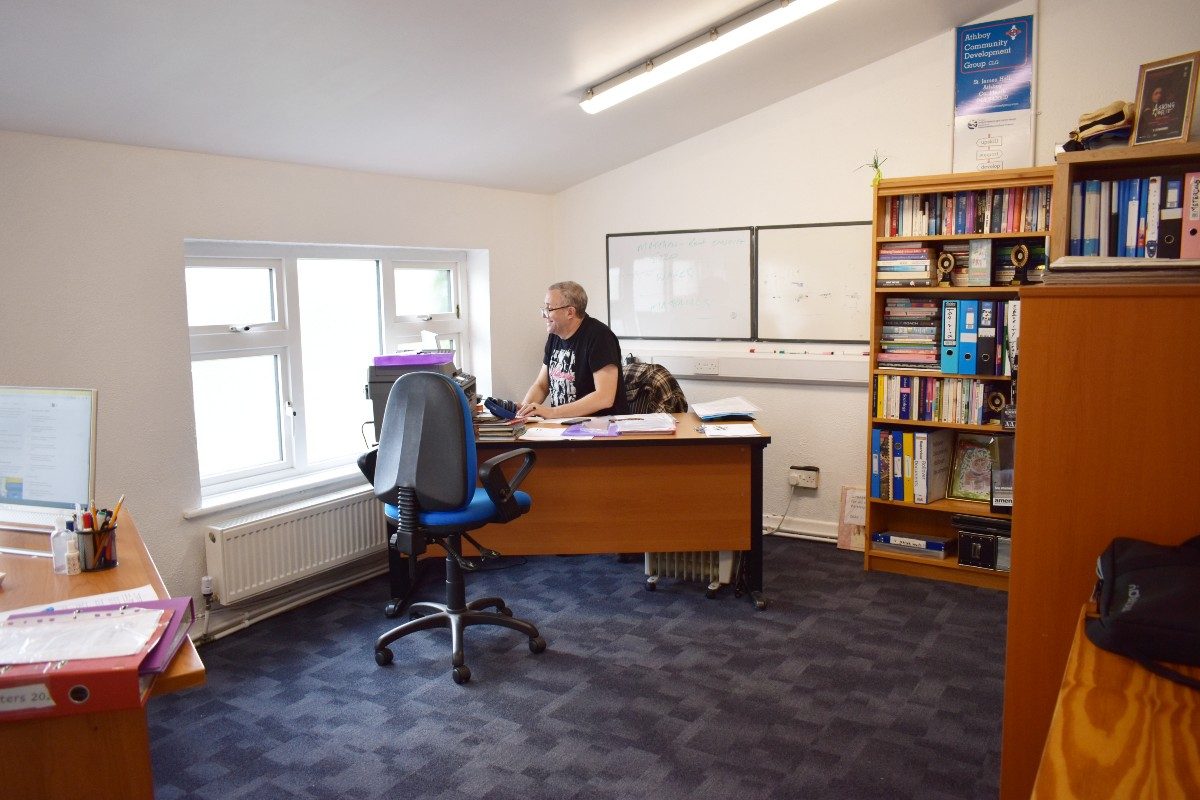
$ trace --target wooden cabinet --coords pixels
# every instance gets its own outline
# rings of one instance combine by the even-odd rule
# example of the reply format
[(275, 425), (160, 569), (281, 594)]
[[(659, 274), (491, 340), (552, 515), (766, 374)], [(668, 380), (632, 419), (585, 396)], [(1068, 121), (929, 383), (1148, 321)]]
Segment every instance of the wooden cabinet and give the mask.
[(1194, 502), (1200, 476), (1200, 428), (1195, 419), (1196, 398), (1200, 397), (1194, 327), (1200, 316), (1200, 285), (1033, 287), (1022, 292), (1020, 436), (1016, 453), (1014, 537), (1008, 614), (1001, 780), (1001, 797), (1029, 798), (1074, 633), (1080, 605), (1091, 595), (1096, 579), (1096, 559), (1114, 536), (1130, 536), (1162, 543), (1178, 543), (1200, 532), (1200, 507)]
[[(1006, 571), (960, 565), (957, 553), (941, 559), (871, 546), (871, 533), (886, 531), (955, 538), (951, 517), (956, 514), (1009, 519), (1009, 515), (990, 511), (989, 503), (947, 498), (920, 505), (904, 494), (902, 499), (889, 499), (886, 489), (878, 494), (871, 488), (873, 466), (878, 469), (879, 458), (872, 441), (877, 430), (911, 433), (943, 431), (1011, 438), (1015, 432), (1002, 430), (998, 419), (990, 423), (930, 415), (933, 401), (941, 403), (943, 387), (953, 385), (956, 391), (974, 385), (967, 382), (976, 380), (990, 392), (1009, 397), (1012, 378), (1003, 374), (976, 374), (962, 370), (942, 372), (938, 363), (930, 368), (892, 365), (885, 353), (896, 348), (891, 336), (896, 325), (885, 326), (885, 312), (897, 299), (937, 309), (935, 340), (940, 353), (943, 299), (991, 301), (993, 305), (1018, 299), (1018, 286), (1010, 284), (981, 286), (874, 287), (872, 297), (871, 391), (868, 398), (867, 484), (868, 488), (867, 532), (864, 557), (864, 568), (1005, 590), (1010, 578)], [(880, 253), (907, 243), (940, 253), (953, 244), (965, 245), (974, 240), (989, 241), (995, 249), (1007, 244), (1031, 242), (1045, 249), (1052, 212), (1049, 201), (1053, 173), (1049, 167), (881, 180), (875, 191), (872, 265), (880, 261)], [(878, 401), (895, 375), (909, 385), (908, 418), (900, 417)], [(913, 410), (917, 391), (931, 402), (920, 411)], [(972, 223), (971, 208), (977, 219), (989, 217), (995, 222)], [(959, 209), (960, 198), (967, 208)]]
[[(1187, 172), (1200, 171), (1200, 142), (1174, 142), (1110, 148), (1059, 154), (1054, 174), (1054, 196), (1059, 200), (1052, 209), (1051, 224), (1057, 235), (1051, 241), (1050, 262), (1068, 254), (1070, 240), (1070, 222), (1072, 217), (1071, 188), (1073, 183), (1091, 180), (1114, 181), (1130, 178), (1143, 178), (1155, 175), (1178, 177)], [(1133, 262), (1146, 263), (1143, 259), (1129, 259)]]
[[(1130, 285), (1084, 285), (1028, 287), (1021, 289), (1019, 440), (1016, 450), (1014, 531), (1008, 617), (1000, 789), (1004, 800), (1030, 797), (1081, 606), (1094, 589), (1096, 559), (1114, 537), (1127, 536), (1174, 545), (1200, 532), (1200, 508), (1194, 500), (1200, 481), (1200, 427), (1194, 416), (1200, 389), (1195, 327), (1200, 315), (1200, 284)], [(1052, 226), (1070, 219), (1068, 187), (1072, 181), (1200, 171), (1200, 143), (1137, 146), (1062, 155), (1056, 168)], [(1062, 237), (1056, 227), (1050, 255), (1063, 252)]]

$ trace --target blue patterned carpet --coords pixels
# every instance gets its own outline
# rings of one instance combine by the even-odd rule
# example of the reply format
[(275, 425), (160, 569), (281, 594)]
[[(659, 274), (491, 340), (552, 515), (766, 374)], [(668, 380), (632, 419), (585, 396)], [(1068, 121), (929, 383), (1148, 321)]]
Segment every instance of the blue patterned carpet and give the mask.
[[(382, 615), (387, 580), (377, 578), (202, 647), (208, 684), (149, 703), (156, 798), (403, 798), (410, 800), (569, 798), (874, 798), (926, 800), (997, 797), (1006, 597), (1005, 593), (861, 571), (861, 555), (810, 542), (767, 538), (765, 588), (770, 607), (762, 613), (724, 587), (716, 600), (705, 599), (701, 585), (664, 579), (655, 593), (644, 591), (641, 564), (619, 563), (613, 555), (507, 559), (502, 569), (469, 575), (467, 596), (502, 595), (518, 615), (536, 623), (550, 647), (533, 656), (521, 634), (488, 626), (467, 629), (465, 650), (473, 681), (460, 687), (450, 679), (448, 632), (421, 632), (394, 643), (395, 663), (381, 668), (373, 661), (373, 639), (395, 623)], [(418, 594), (440, 600), (440, 575), (431, 575)], [(501, 534), (486, 541), (503, 549)]]

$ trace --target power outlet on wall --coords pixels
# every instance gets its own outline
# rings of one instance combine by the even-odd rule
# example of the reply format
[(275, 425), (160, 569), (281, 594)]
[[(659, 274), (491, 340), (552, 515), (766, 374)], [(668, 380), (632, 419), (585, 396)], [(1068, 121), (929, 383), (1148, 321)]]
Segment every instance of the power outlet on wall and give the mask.
[(719, 375), (718, 359), (698, 359), (695, 363), (695, 374), (702, 375)]
[(791, 466), (789, 469), (789, 484), (792, 486), (815, 489), (819, 487), (819, 468), (814, 466)]

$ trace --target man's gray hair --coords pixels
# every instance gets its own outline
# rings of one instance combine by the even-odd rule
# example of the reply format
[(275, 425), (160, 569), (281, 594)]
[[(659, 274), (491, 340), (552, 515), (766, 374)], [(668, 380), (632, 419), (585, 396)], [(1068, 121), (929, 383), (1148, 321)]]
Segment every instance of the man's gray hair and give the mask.
[(559, 291), (563, 296), (564, 300), (564, 304), (574, 307), (578, 315), (583, 316), (586, 312), (588, 301), (587, 293), (580, 284), (573, 281), (563, 281), (555, 283), (548, 287), (550, 291)]

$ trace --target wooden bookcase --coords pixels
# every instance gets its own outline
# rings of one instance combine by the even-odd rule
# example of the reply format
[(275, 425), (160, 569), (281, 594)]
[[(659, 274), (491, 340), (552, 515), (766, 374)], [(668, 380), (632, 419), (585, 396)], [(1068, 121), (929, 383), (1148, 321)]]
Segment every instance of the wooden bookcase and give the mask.
[[(991, 512), (988, 503), (950, 499), (921, 504), (871, 497), (872, 449), (871, 430), (933, 431), (942, 429), (999, 436), (1014, 436), (1014, 431), (1002, 431), (1000, 424), (968, 424), (894, 419), (876, 414), (875, 394), (878, 377), (899, 374), (912, 378), (945, 377), (985, 378), (991, 384), (1003, 386), (1012, 379), (998, 375), (959, 375), (927, 370), (890, 369), (880, 365), (882, 327), (888, 298), (1017, 300), (1018, 285), (957, 287), (945, 286), (898, 288), (875, 287), (872, 280), (871, 389), (868, 393), (867, 490), (868, 497), (864, 568), (1004, 590), (1010, 581), (1008, 572), (960, 565), (956, 554), (940, 560), (871, 547), (871, 533), (888, 530), (939, 536), (956, 537), (950, 516), (958, 514), (1009, 519), (1011, 515)], [(904, 242), (937, 249), (949, 243), (991, 238), (996, 246), (1015, 240), (1046, 239), (1053, 228), (1054, 210), (1043, 214), (1049, 228), (1000, 233), (974, 233), (892, 236), (888, 210), (894, 197), (952, 195), (959, 192), (1036, 188), (1045, 189), (1053, 185), (1052, 167), (887, 179), (881, 181), (874, 192), (874, 233), (871, 252), (872, 276), (881, 245)]]
[[(1194, 330), (1200, 315), (1200, 284), (1139, 285), (1133, 277), (1128, 284), (1023, 287), (1018, 428), (1021, 438), (1016, 457), (1013, 550), (1008, 612), (1000, 793), (1002, 800), (1030, 797), (1081, 607), (1094, 590), (1096, 559), (1115, 536), (1126, 536), (1174, 545), (1200, 532), (1200, 507), (1193, 500), (1200, 482), (1200, 426), (1195, 421), (1195, 401), (1200, 394)], [(1088, 179), (1112, 179), (1200, 171), (1200, 142), (1125, 147), (1060, 155), (1056, 169), (1052, 226), (1070, 219), (1070, 182)], [(1062, 252), (1064, 238), (1056, 227), (1050, 253)], [(1177, 742), (1196, 732), (1176, 729)]]
[[(1154, 175), (1180, 174), (1200, 170), (1200, 142), (1173, 142), (1106, 148), (1094, 151), (1083, 151), (1059, 154), (1054, 172), (1054, 196), (1060, 200), (1052, 206), (1051, 229), (1061, 233), (1052, 239), (1049, 254), (1052, 261), (1067, 254), (1070, 239), (1071, 199), (1070, 193), (1073, 182), (1091, 180), (1116, 180)], [(1146, 263), (1145, 259), (1129, 259), (1134, 262)]]

